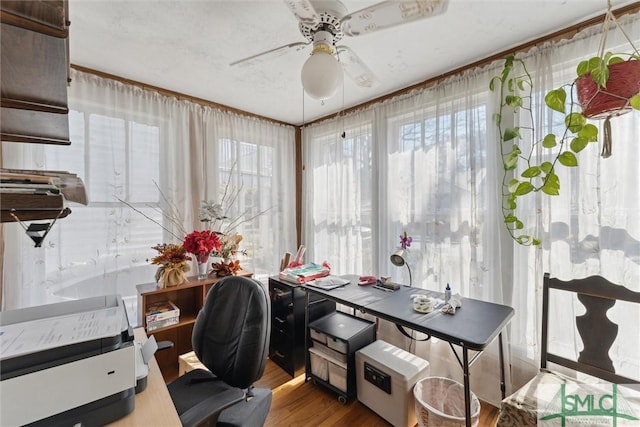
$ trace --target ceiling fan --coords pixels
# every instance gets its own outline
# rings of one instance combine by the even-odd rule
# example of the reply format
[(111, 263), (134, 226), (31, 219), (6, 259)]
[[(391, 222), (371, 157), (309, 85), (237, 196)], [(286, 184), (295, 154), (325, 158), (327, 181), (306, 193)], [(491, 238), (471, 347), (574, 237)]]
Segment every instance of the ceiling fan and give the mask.
[(229, 66), (247, 66), (263, 62), (291, 51), (301, 51), (313, 42), (313, 50), (302, 68), (301, 77), (304, 90), (311, 97), (324, 100), (334, 95), (343, 78), (343, 71), (360, 87), (371, 87), (377, 82), (374, 74), (356, 54), (347, 45), (338, 45), (344, 36), (357, 36), (415, 21), (442, 13), (446, 10), (448, 0), (389, 0), (378, 3), (355, 12), (349, 13), (343, 3), (338, 0), (285, 0), (286, 4), (299, 21), (299, 30), (307, 42), (294, 42), (235, 61)]

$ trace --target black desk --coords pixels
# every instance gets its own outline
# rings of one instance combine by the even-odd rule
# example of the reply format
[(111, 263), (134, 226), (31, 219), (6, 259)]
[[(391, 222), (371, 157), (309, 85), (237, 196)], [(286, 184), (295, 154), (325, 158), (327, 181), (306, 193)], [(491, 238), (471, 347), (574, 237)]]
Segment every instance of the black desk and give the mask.
[[(500, 385), (503, 399), (505, 396), (505, 388), (502, 331), (515, 313), (512, 307), (469, 298), (462, 298), (462, 307), (453, 315), (446, 314), (437, 309), (426, 315), (413, 310), (411, 295), (422, 294), (443, 299), (443, 293), (403, 286), (399, 290), (391, 292), (368, 286), (357, 286), (358, 276), (342, 276), (351, 280), (350, 284), (331, 290), (325, 290), (306, 285), (300, 286), (307, 291), (307, 301), (311, 292), (321, 295), (325, 298), (388, 321), (448, 342), (463, 371), (464, 381), (466, 420), (467, 427), (471, 425), (471, 398), (470, 394), (469, 369), (482, 352), (497, 336), (499, 340), (500, 377)], [(478, 351), (470, 360), (469, 350)], [(454, 345), (461, 347), (462, 358), (456, 349)]]

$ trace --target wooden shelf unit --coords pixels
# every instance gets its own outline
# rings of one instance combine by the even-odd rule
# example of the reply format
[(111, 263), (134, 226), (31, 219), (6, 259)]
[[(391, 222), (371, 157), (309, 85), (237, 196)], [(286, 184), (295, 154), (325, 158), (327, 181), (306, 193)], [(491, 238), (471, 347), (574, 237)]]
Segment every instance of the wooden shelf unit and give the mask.
[(3, 142), (36, 143), (70, 145), (69, 134), (67, 87), (69, 81), (68, 32), (68, 0), (2, 1), (0, 10), (2, 48), (1, 53), (1, 91), (0, 104), (2, 112), (2, 122), (0, 126), (0, 136)]
[[(178, 357), (182, 354), (192, 351), (191, 337), (197, 314), (203, 306), (208, 291), (220, 281), (221, 277), (213, 276), (200, 280), (195, 276), (188, 278), (187, 282), (177, 286), (164, 288), (159, 288), (155, 282), (137, 285), (138, 299), (138, 325), (143, 327), (147, 335), (154, 335), (157, 341), (173, 341), (173, 347), (156, 353), (155, 357), (166, 381), (170, 381), (177, 378), (179, 365)], [(147, 332), (147, 328), (145, 312), (149, 305), (170, 300), (180, 309), (180, 316), (177, 324)], [(248, 277), (252, 276), (252, 272), (242, 271), (238, 275)]]

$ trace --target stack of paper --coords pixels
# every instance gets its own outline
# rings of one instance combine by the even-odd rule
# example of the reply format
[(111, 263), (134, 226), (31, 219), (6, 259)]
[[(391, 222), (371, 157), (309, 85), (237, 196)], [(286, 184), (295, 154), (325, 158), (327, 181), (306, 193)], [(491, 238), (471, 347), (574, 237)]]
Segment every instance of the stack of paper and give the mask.
[(326, 290), (331, 290), (349, 284), (350, 282), (349, 280), (338, 276), (332, 276), (330, 275), (325, 277), (319, 278), (313, 281), (308, 282), (307, 285)]
[(302, 284), (319, 278), (328, 276), (330, 273), (330, 269), (324, 266), (312, 262), (298, 267), (287, 268), (280, 272), (279, 277), (281, 280), (297, 284)]

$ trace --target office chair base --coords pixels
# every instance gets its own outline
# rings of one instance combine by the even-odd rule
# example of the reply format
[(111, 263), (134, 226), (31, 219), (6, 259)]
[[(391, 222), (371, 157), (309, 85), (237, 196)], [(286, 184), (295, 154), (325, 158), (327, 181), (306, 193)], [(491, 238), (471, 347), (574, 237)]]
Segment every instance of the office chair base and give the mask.
[(238, 403), (224, 410), (220, 415), (218, 419), (217, 427), (263, 427), (269, 412), (272, 400), (272, 392), (270, 389), (258, 388), (252, 388), (253, 397), (249, 400)]

